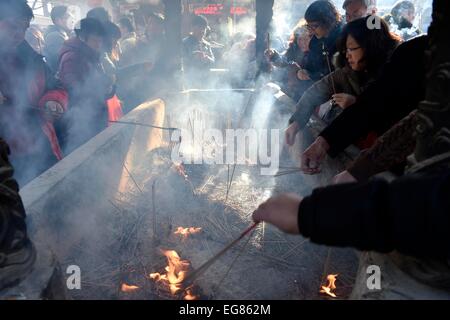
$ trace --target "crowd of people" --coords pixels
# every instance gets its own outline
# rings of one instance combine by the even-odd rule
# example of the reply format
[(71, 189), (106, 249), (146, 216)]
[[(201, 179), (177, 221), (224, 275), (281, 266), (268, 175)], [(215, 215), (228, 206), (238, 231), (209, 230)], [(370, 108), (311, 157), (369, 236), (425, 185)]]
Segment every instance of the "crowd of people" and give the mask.
[[(92, 9), (77, 24), (67, 6), (54, 6), (51, 11), (52, 24), (44, 30), (37, 25), (29, 25), (35, 15), (25, 0), (0, 0), (0, 7), (0, 94), (2, 111), (0, 115), (0, 134), (8, 143), (12, 152), (11, 160), (16, 168), (16, 176), (21, 184), (25, 184), (107, 127), (111, 121), (116, 121), (126, 113), (161, 90), (164, 84), (166, 61), (163, 50), (165, 42), (164, 16), (148, 10), (142, 10), (139, 29), (143, 34), (137, 35), (136, 21), (128, 16), (120, 17), (116, 25), (107, 10), (102, 7)], [(187, 46), (192, 46), (191, 50), (204, 50), (194, 48), (203, 38), (207, 25), (206, 21), (197, 16), (193, 23), (192, 36), (185, 40)], [(190, 63), (200, 66), (194, 57), (204, 57), (196, 53)], [(207, 58), (213, 61), (214, 57), (210, 54)]]
[[(449, 183), (448, 163), (440, 170), (427, 175), (407, 175), (391, 184), (383, 181), (367, 181), (376, 174), (394, 168), (400, 175), (404, 174), (407, 158), (416, 147), (417, 105), (425, 99), (427, 69), (426, 60), (430, 37), (414, 26), (415, 10), (413, 3), (407, 0), (400, 0), (384, 18), (377, 15), (376, 0), (346, 0), (343, 5), (346, 15), (341, 15), (332, 0), (316, 0), (310, 5), (289, 38), (284, 53), (269, 47), (265, 52), (266, 59), (273, 67), (273, 76), (284, 92), (298, 102), (285, 133), (286, 145), (295, 145), (297, 134), (304, 130), (313, 113), (321, 118), (328, 126), (301, 155), (301, 170), (312, 175), (321, 173), (321, 166), (327, 156), (335, 157), (350, 145), (356, 145), (363, 151), (353, 164), (334, 178), (335, 186), (317, 190), (305, 200), (294, 194), (276, 196), (260, 206), (254, 213), (254, 220), (270, 222), (287, 232), (300, 233), (316, 242), (331, 245), (349, 245), (366, 250), (388, 251), (398, 249), (406, 253), (448, 258), (450, 240), (444, 225), (448, 227), (449, 200), (441, 197)], [(56, 6), (51, 11), (52, 25), (44, 32), (29, 27), (34, 13), (24, 0), (0, 0), (0, 135), (9, 145), (12, 163), (17, 169), (16, 176), (23, 185), (97, 134), (132, 108), (163, 89), (165, 72), (168, 68), (165, 53), (165, 18), (156, 12), (144, 12), (140, 24), (130, 16), (119, 17), (116, 24), (104, 8), (94, 8), (75, 26), (67, 6)], [(201, 86), (220, 59), (239, 69), (249, 70), (252, 63), (256, 66), (255, 39), (254, 34), (238, 33), (232, 39), (227, 52), (218, 54), (214, 43), (207, 37), (211, 31), (207, 18), (193, 15), (190, 33), (182, 42), (182, 70), (191, 87)], [(423, 245), (413, 247), (413, 236), (420, 232), (420, 220), (428, 224), (426, 234), (441, 244), (431, 251)], [(409, 232), (398, 221), (404, 217), (403, 210), (408, 210)], [(435, 209), (433, 216), (429, 215), (430, 207)], [(424, 185), (429, 189), (425, 193), (421, 189)], [(419, 202), (415, 206), (411, 196)], [(242, 78), (232, 80), (243, 83)]]
[[(377, 9), (367, 1), (349, 0), (344, 2), (347, 22), (339, 32), (334, 67), (323, 73), (302, 93), (285, 135), (286, 145), (294, 145), (297, 134), (304, 129), (313, 113), (322, 118), (327, 126), (301, 156), (301, 168), (304, 174), (316, 175), (321, 173), (326, 157), (334, 158), (351, 145), (358, 145), (362, 151), (358, 158), (344, 171), (335, 176), (330, 186), (317, 189), (309, 196), (304, 198), (295, 193), (278, 195), (261, 204), (253, 215), (255, 221), (266, 221), (289, 233), (301, 234), (317, 243), (335, 246), (350, 246), (365, 251), (391, 252), (395, 250), (405, 255), (434, 260), (445, 269), (446, 262), (450, 255), (450, 245), (448, 215), (450, 211), (449, 193), (450, 143), (444, 143), (437, 149), (431, 137), (443, 135), (450, 122), (449, 113), (442, 113), (438, 124), (426, 116), (427, 110), (419, 110), (421, 102), (428, 98), (428, 105), (441, 106), (443, 111), (448, 105), (448, 93), (442, 83), (440, 88), (427, 86), (427, 77), (430, 77), (430, 43), (438, 40), (441, 32), (448, 29), (449, 2), (436, 0), (434, 6), (441, 14), (434, 14), (435, 28), (432, 37), (413, 27), (414, 7), (410, 1), (399, 1), (385, 19), (372, 15)], [(318, 27), (326, 24), (305, 14), (306, 24), (312, 36), (312, 41), (332, 37), (332, 33), (317, 33)], [(328, 40), (321, 40), (322, 53), (313, 51), (311, 44), (306, 60), (313, 54), (326, 67), (327, 53), (331, 51)], [(315, 7), (334, 15), (335, 10), (329, 1), (318, 1), (312, 4), (307, 12)], [(373, 176), (386, 171), (392, 171), (398, 178), (391, 183)], [(441, 53), (441, 63), (449, 59), (449, 52), (444, 40), (436, 51)], [(277, 54), (270, 50), (266, 55), (276, 64), (283, 60)], [(370, 28), (375, 16), (380, 21), (379, 28)], [(297, 61), (295, 68), (312, 73)], [(304, 81), (302, 71), (295, 80)], [(334, 21), (334, 26), (339, 25), (339, 18)]]

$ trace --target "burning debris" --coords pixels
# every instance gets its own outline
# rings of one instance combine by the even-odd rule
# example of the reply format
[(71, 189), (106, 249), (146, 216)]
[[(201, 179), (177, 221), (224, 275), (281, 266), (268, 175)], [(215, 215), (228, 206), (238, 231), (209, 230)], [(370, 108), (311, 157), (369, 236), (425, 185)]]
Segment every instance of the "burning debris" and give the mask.
[(321, 293), (323, 293), (334, 298), (337, 298), (337, 296), (333, 291), (337, 288), (335, 282), (336, 284), (337, 277), (338, 275), (336, 274), (334, 275), (328, 275), (327, 278), (328, 283), (327, 286), (322, 286), (320, 292)]
[(167, 284), (169, 288), (172, 295), (176, 295), (180, 293), (180, 291), (184, 291), (184, 300), (193, 300), (198, 299), (193, 293), (193, 291), (191, 287), (183, 290), (181, 285), (190, 269), (191, 263), (187, 260), (182, 260), (176, 251), (171, 250), (162, 251), (167, 259), (169, 265), (165, 268), (166, 274), (154, 273), (149, 275), (151, 279), (158, 283), (163, 283)]
[(121, 287), (121, 291), (125, 293), (128, 293), (135, 292), (135, 291), (140, 289), (140, 287), (134, 285), (130, 285), (123, 283)]
[(188, 228), (178, 227), (176, 231), (173, 233), (176, 235), (180, 235), (183, 241), (184, 240), (185, 240), (191, 235), (197, 234), (201, 232), (202, 228), (190, 227)]

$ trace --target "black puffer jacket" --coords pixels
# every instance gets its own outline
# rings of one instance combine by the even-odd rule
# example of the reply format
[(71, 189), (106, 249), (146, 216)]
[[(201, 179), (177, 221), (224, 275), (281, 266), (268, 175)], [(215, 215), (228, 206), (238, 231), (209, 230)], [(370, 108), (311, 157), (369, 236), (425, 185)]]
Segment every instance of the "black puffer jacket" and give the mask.
[(299, 227), (301, 234), (317, 243), (335, 246), (350, 246), (365, 251), (376, 251), (387, 253), (395, 250), (401, 253), (412, 256), (443, 259), (450, 259), (450, 164), (444, 169), (440, 168), (424, 173), (407, 175), (391, 183), (381, 180), (376, 180), (362, 184), (354, 184), (338, 185), (315, 190), (311, 196), (304, 199), (299, 208)]
[[(27, 241), (25, 219), (25, 211), (19, 193), (19, 187), (13, 176), (14, 171), (8, 159), (9, 151), (8, 145), (0, 137), (0, 252), (7, 254), (12, 251), (21, 246)], [(2, 266), (2, 262), (0, 259), (0, 269)]]
[[(319, 39), (314, 36), (311, 41), (309, 46), (310, 50), (304, 67), (308, 72), (310, 76), (311, 80), (315, 81), (319, 80), (330, 73), (330, 67), (332, 72), (334, 69), (332, 63), (333, 57), (337, 51), (337, 42), (342, 32), (343, 26), (340, 22), (330, 33), (329, 36), (325, 38)], [(329, 61), (330, 66), (328, 64)]]

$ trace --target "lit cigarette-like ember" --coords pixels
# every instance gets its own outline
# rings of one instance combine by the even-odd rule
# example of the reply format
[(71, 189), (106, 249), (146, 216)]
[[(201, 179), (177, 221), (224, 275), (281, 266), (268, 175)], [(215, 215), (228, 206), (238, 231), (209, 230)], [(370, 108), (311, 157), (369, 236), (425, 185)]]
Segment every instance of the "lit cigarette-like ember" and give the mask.
[(186, 172), (185, 168), (182, 163), (178, 164), (174, 164), (174, 167), (179, 174), (185, 179), (188, 180), (189, 177)]
[(336, 289), (336, 284), (335, 284), (337, 276), (337, 274), (335, 275), (328, 275), (327, 278), (328, 282), (327, 286), (322, 286), (320, 292), (328, 295), (334, 298), (336, 298), (337, 297), (335, 293), (332, 291)]
[[(177, 252), (172, 250), (163, 251), (163, 253), (166, 257), (169, 265), (165, 268), (166, 274), (154, 273), (150, 274), (150, 278), (157, 282), (161, 282), (162, 281), (167, 283), (169, 287), (171, 294), (174, 295), (178, 293), (181, 289), (181, 284), (185, 278), (188, 271), (190, 267), (190, 262), (186, 260), (182, 260), (179, 256)], [(185, 298), (191, 300), (196, 299), (195, 295), (193, 295), (190, 287), (185, 290)]]
[(174, 233), (175, 235), (179, 235), (181, 236), (183, 240), (185, 240), (191, 235), (197, 234), (197, 233), (201, 232), (202, 228), (189, 227), (189, 228), (178, 227), (178, 228)]
[(139, 286), (130, 285), (123, 283), (121, 287), (121, 291), (127, 293), (133, 292), (141, 288), (137, 287)]
[(189, 289), (186, 289), (185, 294), (186, 294), (184, 298), (184, 300), (190, 301), (199, 299), (199, 297), (194, 294), (193, 293), (191, 288), (187, 288)]

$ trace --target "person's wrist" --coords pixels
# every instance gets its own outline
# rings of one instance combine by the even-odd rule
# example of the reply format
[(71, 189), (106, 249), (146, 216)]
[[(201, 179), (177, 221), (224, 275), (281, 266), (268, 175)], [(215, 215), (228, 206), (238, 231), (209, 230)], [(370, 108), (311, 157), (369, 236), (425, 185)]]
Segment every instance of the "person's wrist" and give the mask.
[(316, 143), (318, 143), (321, 149), (322, 149), (326, 152), (328, 152), (330, 148), (330, 146), (326, 140), (321, 136), (320, 136), (316, 139)]

